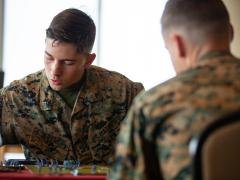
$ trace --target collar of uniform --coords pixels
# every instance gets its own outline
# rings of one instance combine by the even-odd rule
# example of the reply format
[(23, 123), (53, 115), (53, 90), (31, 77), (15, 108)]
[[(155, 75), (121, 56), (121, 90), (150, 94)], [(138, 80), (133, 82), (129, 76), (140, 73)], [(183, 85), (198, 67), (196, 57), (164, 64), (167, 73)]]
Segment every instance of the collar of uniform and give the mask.
[[(96, 67), (92, 65), (86, 70), (86, 74), (85, 83), (84, 81), (80, 90), (81, 91), (77, 100), (78, 105), (79, 104), (83, 104), (89, 108), (90, 108), (91, 104), (98, 101), (102, 99), (101, 91), (100, 88), (100, 84), (103, 83), (103, 79), (99, 79), (99, 76), (97, 72), (97, 68)], [(84, 107), (78, 106), (77, 105), (74, 109), (74, 114), (80, 111)]]
[[(91, 68), (87, 69), (85, 82), (83, 82), (82, 87), (80, 90), (81, 91), (77, 100), (76, 99), (77, 103), (82, 103), (86, 106), (88, 106), (92, 103), (97, 101), (101, 99), (101, 93), (99, 93), (99, 83), (102, 83), (98, 76), (93, 67), (89, 67)], [(40, 91), (40, 108), (43, 110), (51, 110), (53, 105), (54, 105), (54, 91), (50, 86), (48, 80), (46, 76), (45, 71), (43, 71), (43, 74), (41, 82)], [(83, 106), (76, 106), (74, 110), (74, 113), (81, 111), (82, 107)]]
[(211, 51), (206, 53), (199, 58), (200, 61), (208, 59), (210, 59), (223, 56), (230, 55), (231, 55), (231, 52), (226, 50), (213, 50), (215, 51)]

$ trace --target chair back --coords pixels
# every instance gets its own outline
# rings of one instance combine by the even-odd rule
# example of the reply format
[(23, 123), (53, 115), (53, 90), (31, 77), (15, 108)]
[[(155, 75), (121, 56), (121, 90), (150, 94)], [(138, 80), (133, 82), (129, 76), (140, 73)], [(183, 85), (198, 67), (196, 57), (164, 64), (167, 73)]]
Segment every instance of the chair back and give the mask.
[(194, 180), (219, 180), (223, 179), (230, 180), (240, 179), (240, 110), (239, 112), (235, 112), (222, 117), (215, 121), (202, 132), (200, 136), (193, 138), (190, 143), (190, 152), (192, 156), (193, 162), (192, 167)]

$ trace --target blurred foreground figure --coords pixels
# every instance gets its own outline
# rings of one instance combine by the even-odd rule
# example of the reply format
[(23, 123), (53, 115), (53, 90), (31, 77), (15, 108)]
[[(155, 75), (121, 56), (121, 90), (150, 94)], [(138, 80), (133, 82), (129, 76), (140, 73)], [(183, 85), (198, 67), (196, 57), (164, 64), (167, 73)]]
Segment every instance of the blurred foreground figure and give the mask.
[(176, 77), (156, 86), (149, 91), (141, 93), (135, 100), (128, 114), (123, 123), (120, 134), (117, 141), (117, 145), (115, 161), (110, 175), (110, 179), (133, 179), (137, 180), (142, 179), (164, 179), (169, 180), (178, 179), (191, 179), (192, 174), (191, 169), (191, 158), (189, 154), (189, 142), (192, 136), (199, 134), (205, 127), (218, 117), (234, 110), (240, 109), (240, 61), (230, 53), (230, 43), (233, 37), (233, 31), (226, 8), (221, 0), (169, 0), (167, 3), (161, 19), (162, 31), (166, 47), (170, 53), (172, 62), (177, 74)]

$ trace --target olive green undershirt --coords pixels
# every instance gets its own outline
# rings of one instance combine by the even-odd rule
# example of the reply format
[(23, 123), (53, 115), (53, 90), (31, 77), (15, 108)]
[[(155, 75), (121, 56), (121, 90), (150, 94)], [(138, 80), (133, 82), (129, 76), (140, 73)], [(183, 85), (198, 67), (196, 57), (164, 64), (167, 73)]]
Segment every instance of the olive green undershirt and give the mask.
[(63, 99), (67, 104), (69, 106), (72, 108), (73, 108), (79, 91), (85, 79), (85, 76), (86, 72), (83, 77), (82, 76), (81, 80), (67, 88), (64, 89), (57, 92)]

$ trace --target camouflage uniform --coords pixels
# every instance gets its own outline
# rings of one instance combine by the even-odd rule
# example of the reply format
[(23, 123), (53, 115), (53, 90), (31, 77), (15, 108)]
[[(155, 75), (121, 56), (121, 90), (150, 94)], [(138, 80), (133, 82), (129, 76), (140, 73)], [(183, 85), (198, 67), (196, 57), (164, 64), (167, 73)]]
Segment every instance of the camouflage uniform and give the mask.
[(52, 90), (50, 87), (44, 70), (28, 76), (21, 80), (15, 81), (1, 90), (1, 102), (0, 106), (1, 110), (0, 128), (3, 144), (22, 144), (30, 154), (28, 158), (48, 159), (63, 160), (68, 159), (79, 160), (83, 164), (100, 164), (107, 165), (109, 158), (113, 155), (116, 136), (119, 131), (120, 123), (126, 115), (126, 113), (134, 97), (143, 87), (141, 83), (134, 83), (121, 74), (103, 69), (92, 65), (86, 72), (86, 80), (82, 85), (76, 106), (73, 110), (65, 103), (59, 94)]
[[(202, 131), (207, 125), (223, 114), (240, 108), (240, 61), (229, 53), (225, 52), (211, 52), (197, 62), (196, 66), (182, 73), (170, 80), (153, 88), (147, 92), (140, 93), (134, 100), (133, 105), (123, 123), (117, 141), (116, 158), (109, 178), (114, 180), (121, 179), (129, 179), (133, 180), (147, 179), (146, 172), (157, 165), (160, 170), (165, 180), (174, 179), (178, 180), (185, 179), (191, 179), (191, 159), (189, 155), (189, 142), (192, 136), (196, 135)], [(152, 147), (155, 147), (156, 157), (154, 159), (154, 153), (148, 150)], [(154, 160), (158, 163), (153, 165)]]

